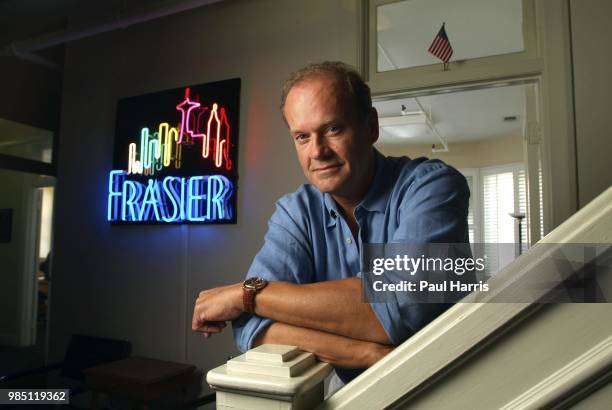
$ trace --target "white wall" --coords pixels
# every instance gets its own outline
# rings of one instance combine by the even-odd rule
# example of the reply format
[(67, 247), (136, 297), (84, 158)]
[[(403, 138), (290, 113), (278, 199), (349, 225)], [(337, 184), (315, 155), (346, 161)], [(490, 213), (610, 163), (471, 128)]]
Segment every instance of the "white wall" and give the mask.
[(377, 147), (383, 154), (393, 156), (407, 156), (411, 158), (415, 158), (423, 156), (429, 158), (437, 158), (456, 168), (478, 168), (503, 165), (523, 162), (523, 141), (520, 135), (514, 136), (479, 140), (460, 143), (449, 143), (449, 152), (432, 152), (430, 144), (402, 145), (383, 145), (378, 142)]
[(612, 62), (612, 49), (608, 40), (612, 37), (612, 3), (608, 0), (571, 0), (571, 14), (576, 130), (579, 203), (582, 207), (612, 184), (612, 162), (610, 158), (612, 151), (612, 126), (610, 122), (610, 94), (612, 90), (612, 78), (609, 73)]
[[(51, 358), (61, 357), (71, 333), (79, 332), (132, 340), (134, 354), (193, 363), (206, 370), (223, 362), (235, 351), (231, 333), (205, 340), (190, 332), (191, 312), (198, 290), (241, 281), (254, 255), (262, 244), (267, 221), (274, 208), (274, 203), (282, 194), (294, 190), (304, 179), (298, 166), (292, 144), (278, 111), (280, 87), (289, 72), (311, 61), (338, 58), (355, 65), (357, 52), (357, 25), (356, 0), (329, 1), (267, 0), (250, 1), (232, 0), (67, 45), (66, 54), (56, 207), (50, 346)], [(111, 226), (106, 222), (107, 175), (112, 166), (113, 140), (116, 103), (119, 98), (204, 82), (242, 77), (239, 153), (238, 225), (228, 226)]]

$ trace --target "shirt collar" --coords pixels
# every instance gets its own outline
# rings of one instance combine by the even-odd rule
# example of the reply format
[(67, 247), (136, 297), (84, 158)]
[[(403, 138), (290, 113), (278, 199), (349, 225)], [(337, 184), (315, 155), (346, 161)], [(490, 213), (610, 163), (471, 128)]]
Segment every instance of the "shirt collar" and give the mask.
[(326, 193), (323, 193), (324, 197), (324, 201), (328, 214), (327, 222), (326, 226), (329, 227), (335, 226), (337, 220), (340, 216), (340, 212), (337, 204), (330, 194)]
[[(385, 190), (385, 186), (389, 183), (387, 158), (374, 148), (375, 162), (375, 174), (368, 190), (365, 196), (358, 206), (363, 208), (368, 211), (385, 212), (388, 199), (388, 194)], [(337, 219), (341, 214), (335, 201), (329, 193), (324, 193), (324, 201), (328, 214), (327, 227), (335, 226)]]
[(386, 190), (387, 185), (391, 182), (391, 178), (389, 177), (388, 162), (385, 156), (381, 154), (378, 150), (374, 149), (375, 157), (375, 174), (371, 184), (364, 198), (359, 205), (361, 207), (368, 211), (385, 212), (386, 207), (388, 200), (388, 190)]

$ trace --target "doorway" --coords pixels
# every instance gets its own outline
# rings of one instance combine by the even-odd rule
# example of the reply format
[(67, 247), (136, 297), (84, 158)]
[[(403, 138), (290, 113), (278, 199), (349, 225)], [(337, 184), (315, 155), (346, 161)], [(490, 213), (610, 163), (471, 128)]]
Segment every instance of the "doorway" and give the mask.
[(487, 273), (493, 275), (525, 251), (543, 236), (542, 172), (541, 167), (541, 143), (539, 139), (538, 80), (521, 80), (517, 81), (400, 94), (375, 98), (373, 103), (379, 114), (380, 136), (376, 146), (383, 154), (394, 156), (424, 157), (439, 159), (459, 170), (466, 177), (471, 193), (468, 218), (470, 243), (483, 245), (487, 263)]
[(0, 374), (9, 373), (44, 365), (46, 359), (48, 318), (50, 304), (53, 206), (55, 178), (52, 164), (53, 132), (8, 120), (0, 119), (0, 352)]

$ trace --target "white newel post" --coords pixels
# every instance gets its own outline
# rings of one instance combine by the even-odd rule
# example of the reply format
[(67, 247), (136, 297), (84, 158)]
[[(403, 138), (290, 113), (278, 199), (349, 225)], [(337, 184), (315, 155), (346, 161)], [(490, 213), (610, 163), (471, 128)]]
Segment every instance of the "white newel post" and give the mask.
[(324, 379), (332, 371), (332, 367), (326, 363), (319, 362), (313, 354), (299, 350), (294, 346), (277, 345), (265, 344), (250, 350), (244, 354), (229, 360), (226, 364), (209, 371), (206, 378), (207, 382), (216, 392), (216, 409), (247, 409), (251, 410), (264, 409), (292, 410), (312, 408), (324, 400)]

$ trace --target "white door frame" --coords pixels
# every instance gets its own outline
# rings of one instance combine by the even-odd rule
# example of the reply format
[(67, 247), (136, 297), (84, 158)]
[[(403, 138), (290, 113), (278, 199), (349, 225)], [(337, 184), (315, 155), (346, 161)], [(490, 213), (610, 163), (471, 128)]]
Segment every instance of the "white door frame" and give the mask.
[(24, 180), (24, 189), (23, 206), (25, 217), (25, 233), (23, 241), (23, 257), (21, 273), (21, 291), (19, 309), (18, 343), (21, 347), (36, 344), (37, 330), (37, 306), (38, 284), (34, 277), (38, 269), (38, 252), (40, 240), (39, 228), (42, 209), (42, 193), (39, 188), (55, 186), (53, 178), (28, 174)]
[(536, 79), (539, 84), (537, 88), (541, 111), (541, 153), (543, 197), (543, 217), (544, 233), (548, 232), (572, 215), (578, 208), (577, 194), (573, 94), (571, 71), (570, 25), (568, 0), (523, 0), (525, 52), (450, 63), (450, 71), (442, 71), (438, 65), (377, 72), (376, 7), (400, 0), (362, 0), (363, 14), (360, 31), (363, 38), (363, 52), (357, 55), (365, 61), (359, 61), (359, 65), (367, 79), (374, 96), (387, 96), (421, 91), (426, 89), (430, 92), (468, 85), (494, 83), (510, 79)]

